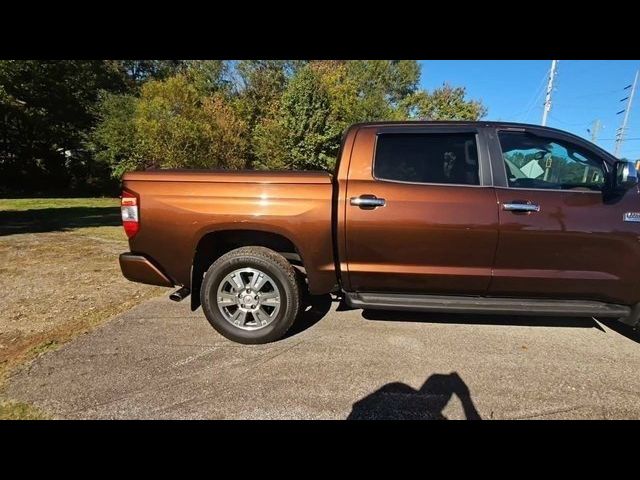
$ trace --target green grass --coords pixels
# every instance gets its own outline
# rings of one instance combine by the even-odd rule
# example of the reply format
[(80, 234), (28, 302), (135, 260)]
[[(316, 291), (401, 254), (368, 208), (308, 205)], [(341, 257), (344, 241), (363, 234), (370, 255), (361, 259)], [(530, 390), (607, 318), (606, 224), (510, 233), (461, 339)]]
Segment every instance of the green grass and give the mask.
[(29, 354), (34, 357), (48, 352), (57, 350), (61, 345), (55, 340), (48, 340), (32, 348)]
[[(119, 198), (37, 198), (32, 199), (0, 199), (0, 255), (12, 256), (13, 261), (0, 264), (0, 290), (10, 293), (3, 298), (9, 307), (0, 311), (0, 332), (18, 329), (17, 342), (11, 343), (0, 337), (0, 419), (49, 419), (48, 413), (29, 404), (6, 398), (4, 384), (13, 370), (41, 355), (51, 352), (110, 318), (129, 309), (148, 298), (164, 293), (165, 289), (129, 282), (121, 275), (116, 256), (129, 248), (120, 217)], [(12, 296), (10, 292), (19, 292), (23, 285), (32, 283), (36, 279), (42, 292), (27, 299)], [(31, 325), (42, 323), (42, 311), (66, 312), (49, 319), (44, 330), (33, 333)], [(78, 293), (92, 298), (91, 302), (69, 302), (67, 298)], [(117, 293), (125, 288), (131, 293), (125, 302)], [(21, 312), (20, 322), (15, 322), (12, 315)], [(42, 275), (43, 264), (49, 273)]]
[(4, 401), (0, 400), (0, 420), (41, 420), (49, 418), (43, 411), (29, 404), (21, 402), (9, 401)]
[[(65, 231), (88, 228), (121, 226), (119, 199), (115, 198), (40, 198), (28, 199), (0, 199), (0, 236), (24, 233), (34, 233), (54, 231)], [(110, 237), (115, 235), (115, 229), (111, 229)]]
[(119, 207), (119, 198), (22, 198), (20, 199), (0, 199), (0, 211), (7, 210), (21, 211), (39, 209), (53, 209), (75, 207)]
[(79, 235), (87, 237), (96, 238), (109, 241), (118, 241), (122, 242), (122, 248), (127, 249), (128, 248), (126, 235), (122, 226), (108, 226), (86, 227), (72, 231), (71, 233), (75, 235)]

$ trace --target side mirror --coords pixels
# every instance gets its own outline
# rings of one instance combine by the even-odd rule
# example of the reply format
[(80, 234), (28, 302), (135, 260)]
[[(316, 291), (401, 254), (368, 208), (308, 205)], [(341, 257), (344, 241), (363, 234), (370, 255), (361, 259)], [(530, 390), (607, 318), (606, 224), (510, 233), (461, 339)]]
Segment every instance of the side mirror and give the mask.
[(616, 189), (627, 190), (637, 185), (638, 183), (638, 175), (635, 164), (634, 162), (621, 160), (616, 162), (614, 166), (614, 184)]

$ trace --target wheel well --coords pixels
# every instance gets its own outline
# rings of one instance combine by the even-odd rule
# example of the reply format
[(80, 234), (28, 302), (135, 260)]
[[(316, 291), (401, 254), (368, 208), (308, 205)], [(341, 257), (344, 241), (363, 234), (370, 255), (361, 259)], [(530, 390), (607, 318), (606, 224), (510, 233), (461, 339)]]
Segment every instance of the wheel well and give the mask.
[(201, 238), (196, 247), (192, 266), (191, 283), (191, 309), (195, 311), (200, 305), (200, 290), (204, 274), (212, 263), (219, 257), (232, 250), (245, 246), (260, 246), (268, 248), (281, 254), (298, 270), (305, 274), (302, 259), (296, 247), (290, 240), (283, 236), (275, 233), (256, 230), (225, 230), (227, 231), (212, 232), (205, 235)]

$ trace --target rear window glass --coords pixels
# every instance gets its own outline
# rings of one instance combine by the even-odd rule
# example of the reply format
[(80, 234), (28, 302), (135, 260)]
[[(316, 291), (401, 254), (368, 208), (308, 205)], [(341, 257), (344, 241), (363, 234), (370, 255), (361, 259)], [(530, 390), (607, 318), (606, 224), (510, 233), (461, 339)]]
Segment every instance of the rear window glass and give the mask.
[(377, 139), (374, 166), (374, 176), (379, 179), (420, 183), (479, 185), (479, 169), (477, 148), (475, 134), (471, 133), (431, 133), (427, 134), (380, 134)]

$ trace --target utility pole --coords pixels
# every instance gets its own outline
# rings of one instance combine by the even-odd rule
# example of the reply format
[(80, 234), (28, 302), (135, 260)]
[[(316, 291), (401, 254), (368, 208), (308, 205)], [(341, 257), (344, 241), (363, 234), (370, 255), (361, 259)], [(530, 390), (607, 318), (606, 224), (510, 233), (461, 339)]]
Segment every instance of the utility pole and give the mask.
[(546, 126), (547, 118), (548, 114), (551, 108), (551, 97), (553, 88), (553, 84), (554, 78), (556, 74), (557, 65), (559, 61), (557, 60), (552, 60), (551, 68), (547, 88), (546, 95), (543, 112), (542, 122), (542, 126)]
[[(599, 119), (596, 119), (593, 123), (591, 127), (587, 129), (587, 132), (591, 134), (591, 142), (597, 145), (597, 139), (599, 131), (601, 127), (601, 123)], [(590, 168), (589, 165), (585, 165), (583, 173), (582, 182), (584, 184), (588, 183), (587, 182)]]
[(599, 119), (596, 119), (593, 123), (591, 129), (587, 129), (587, 130), (591, 135), (591, 142), (595, 144), (597, 144), (597, 139), (599, 132), (600, 129), (602, 128), (601, 123)]
[(627, 100), (626, 108), (616, 113), (619, 114), (624, 113), (623, 121), (621, 126), (618, 130), (616, 134), (616, 140), (614, 154), (617, 158), (621, 150), (624, 139), (626, 133), (627, 125), (635, 91), (637, 86), (640, 70), (636, 72), (633, 84), (625, 87), (624, 90), (631, 88), (630, 95), (620, 100), (621, 102)]

